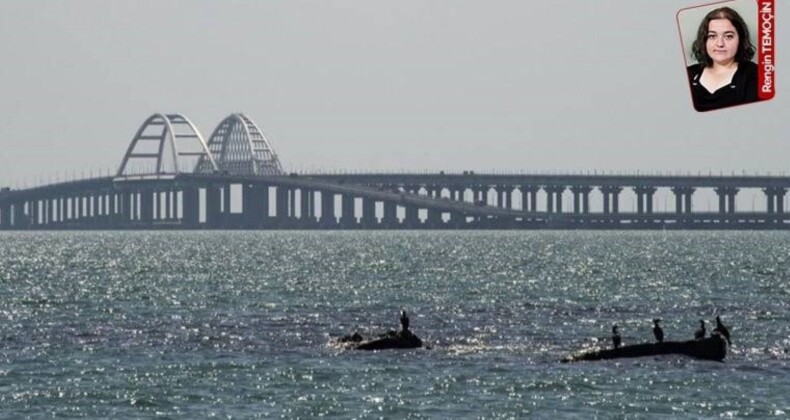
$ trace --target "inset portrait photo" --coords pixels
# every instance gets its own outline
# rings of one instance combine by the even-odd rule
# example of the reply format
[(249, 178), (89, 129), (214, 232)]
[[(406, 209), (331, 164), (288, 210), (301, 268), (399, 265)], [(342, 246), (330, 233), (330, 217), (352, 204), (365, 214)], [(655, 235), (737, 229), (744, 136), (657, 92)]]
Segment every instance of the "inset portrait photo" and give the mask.
[(709, 111), (771, 99), (774, 95), (774, 47), (775, 17), (774, 0), (733, 0), (682, 9), (677, 14), (677, 19), (693, 107), (698, 111)]

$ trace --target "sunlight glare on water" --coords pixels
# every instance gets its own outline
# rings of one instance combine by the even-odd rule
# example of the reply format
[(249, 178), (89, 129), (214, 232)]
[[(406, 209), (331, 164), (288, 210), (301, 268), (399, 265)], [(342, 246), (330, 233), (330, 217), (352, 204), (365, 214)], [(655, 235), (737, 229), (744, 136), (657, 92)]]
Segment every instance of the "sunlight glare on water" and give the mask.
[[(484, 418), (620, 416), (783, 417), (790, 411), (790, 311), (790, 234), (775, 232), (114, 232), (0, 233), (0, 411), (3, 417), (73, 416), (78, 417), (225, 417)], [(662, 318), (667, 340), (691, 339), (700, 318), (710, 322), (718, 314), (732, 328), (734, 345), (725, 364), (672, 356), (570, 364), (557, 363), (562, 357), (586, 348), (608, 347), (611, 325), (617, 322), (626, 345), (652, 340), (652, 318)], [(432, 349), (400, 351), (354, 352), (331, 344), (334, 338), (356, 331), (369, 335), (397, 328), (400, 309), (410, 312), (412, 328)]]

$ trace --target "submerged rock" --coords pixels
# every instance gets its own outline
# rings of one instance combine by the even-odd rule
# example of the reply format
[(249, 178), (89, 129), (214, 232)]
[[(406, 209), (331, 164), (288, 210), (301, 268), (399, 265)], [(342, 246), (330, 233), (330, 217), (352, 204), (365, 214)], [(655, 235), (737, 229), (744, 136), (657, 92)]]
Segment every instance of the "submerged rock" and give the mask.
[(602, 360), (651, 356), (671, 354), (679, 354), (706, 360), (723, 361), (726, 355), (727, 341), (717, 334), (707, 338), (678, 342), (671, 341), (656, 343), (649, 343), (625, 346), (616, 349), (596, 350), (570, 356), (562, 359), (563, 364), (569, 362)]

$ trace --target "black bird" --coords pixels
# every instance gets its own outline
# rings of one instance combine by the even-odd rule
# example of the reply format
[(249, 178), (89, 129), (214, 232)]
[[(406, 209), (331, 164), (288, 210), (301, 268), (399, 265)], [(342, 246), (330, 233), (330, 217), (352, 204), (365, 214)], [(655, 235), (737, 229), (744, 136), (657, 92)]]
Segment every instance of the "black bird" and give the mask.
[(403, 331), (408, 331), (409, 327), (410, 321), (405, 311), (406, 310), (402, 310), (400, 318), (400, 322), (402, 330)]
[(726, 340), (729, 346), (730, 344), (731, 346), (730, 335), (728, 328), (721, 322), (720, 317), (721, 316), (716, 316), (716, 328), (712, 331), (717, 332), (723, 336)]
[(706, 329), (704, 320), (700, 320), (700, 329), (696, 330), (694, 335), (695, 339), (701, 339), (705, 338), (706, 333)]
[(659, 343), (663, 342), (664, 338), (664, 333), (662, 329), (659, 325), (659, 324), (661, 320), (659, 319), (655, 319), (653, 320), (654, 324), (653, 332), (656, 339)]
[(621, 343), (621, 337), (618, 331), (618, 327), (619, 326), (615, 325), (612, 328), (612, 339), (613, 347), (616, 349), (620, 347)]

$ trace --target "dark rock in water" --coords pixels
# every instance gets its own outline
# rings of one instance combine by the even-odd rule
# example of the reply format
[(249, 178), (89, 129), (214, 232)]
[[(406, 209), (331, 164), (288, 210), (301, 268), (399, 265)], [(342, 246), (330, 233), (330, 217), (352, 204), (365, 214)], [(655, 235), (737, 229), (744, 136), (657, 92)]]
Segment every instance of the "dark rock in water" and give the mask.
[(702, 339), (679, 342), (665, 342), (640, 344), (621, 347), (617, 349), (612, 349), (593, 351), (567, 357), (562, 362), (590, 361), (651, 356), (671, 354), (679, 354), (706, 360), (723, 361), (726, 355), (727, 344), (725, 340), (717, 335)]
[(355, 333), (341, 337), (338, 340), (339, 343), (358, 343), (362, 341), (363, 341), (363, 337), (357, 332), (355, 332)]
[(400, 331), (398, 332), (390, 331), (374, 338), (365, 339), (357, 333), (341, 337), (337, 342), (344, 343), (360, 343), (351, 348), (358, 350), (373, 350), (396, 349), (406, 349), (419, 348), (423, 346), (422, 340), (411, 332), (407, 331)]

